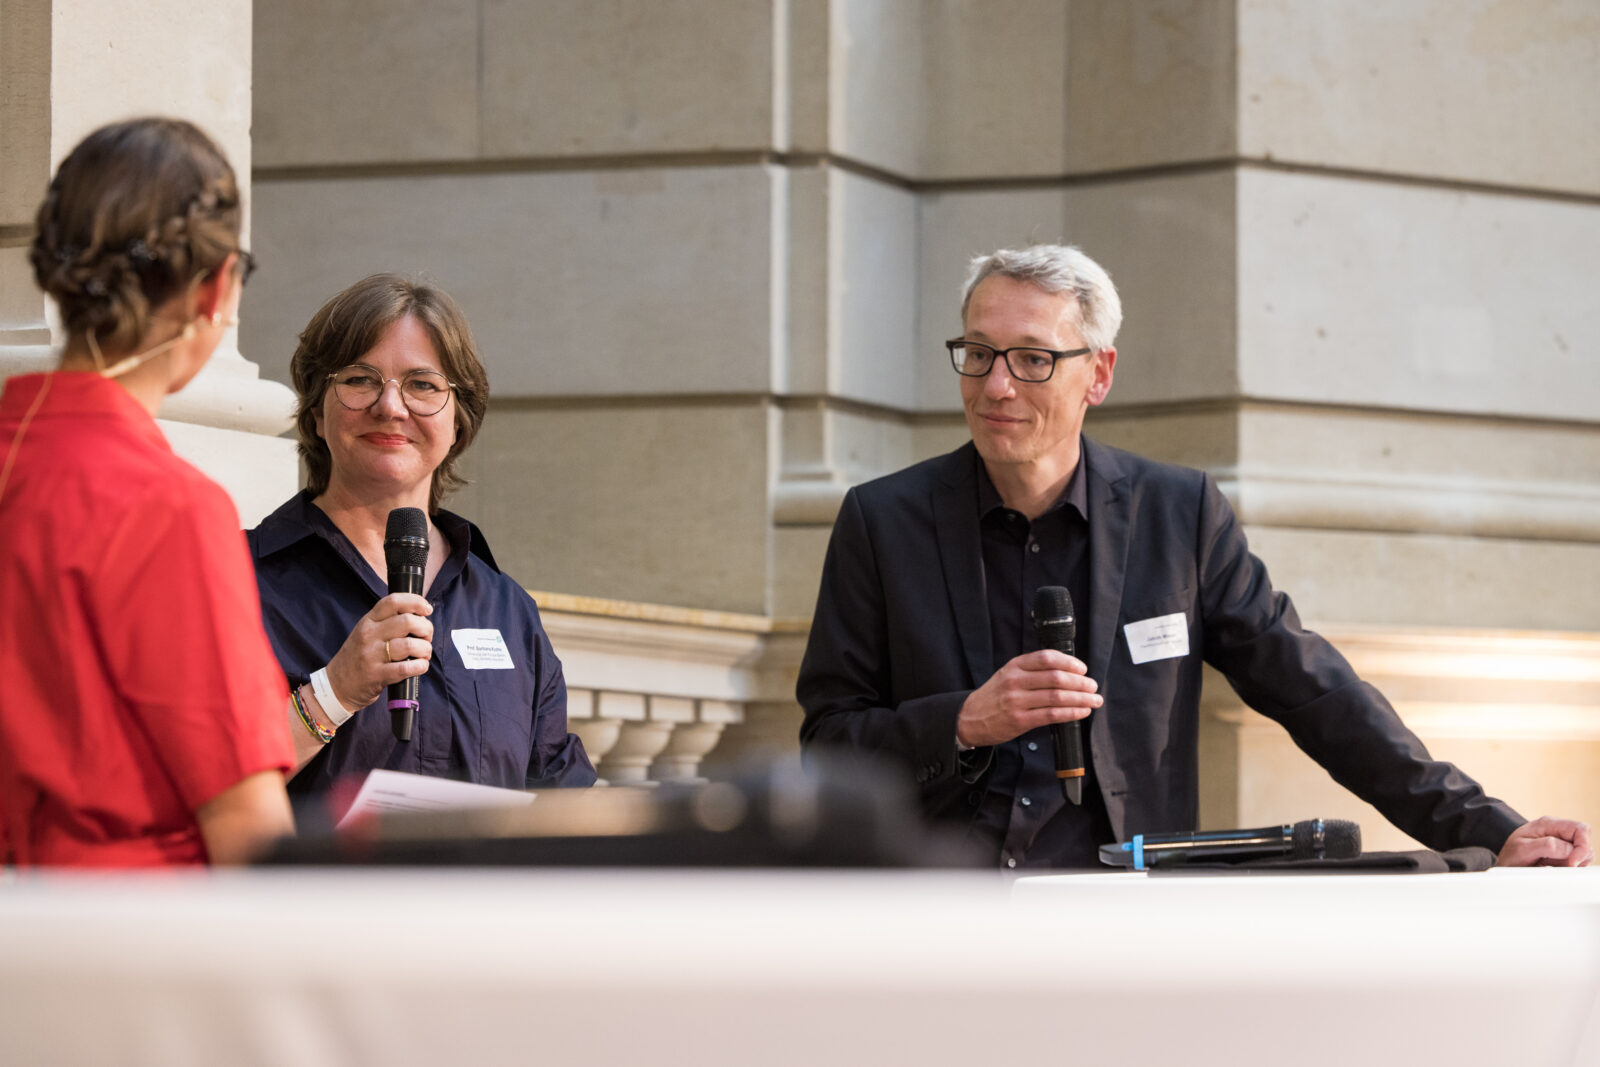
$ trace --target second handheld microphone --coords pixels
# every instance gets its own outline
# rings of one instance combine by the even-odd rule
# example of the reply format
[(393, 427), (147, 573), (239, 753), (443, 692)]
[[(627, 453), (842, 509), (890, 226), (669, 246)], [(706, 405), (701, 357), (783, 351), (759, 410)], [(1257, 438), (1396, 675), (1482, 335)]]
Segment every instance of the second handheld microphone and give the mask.
[[(1051, 649), (1075, 656), (1076, 619), (1070, 594), (1066, 588), (1059, 586), (1043, 586), (1036, 591), (1033, 604), (1033, 622), (1040, 649)], [(1081, 722), (1075, 721), (1050, 724), (1056, 771), (1065, 798), (1074, 805), (1082, 805), (1085, 764)]]
[[(387, 518), (384, 549), (389, 591), (422, 595), (424, 587), (424, 578), (429, 549), (427, 517), (421, 509), (408, 507), (392, 509)], [(393, 733), (397, 740), (407, 742), (411, 739), (415, 713), (419, 706), (420, 679), (413, 676), (389, 685), (387, 694)]]

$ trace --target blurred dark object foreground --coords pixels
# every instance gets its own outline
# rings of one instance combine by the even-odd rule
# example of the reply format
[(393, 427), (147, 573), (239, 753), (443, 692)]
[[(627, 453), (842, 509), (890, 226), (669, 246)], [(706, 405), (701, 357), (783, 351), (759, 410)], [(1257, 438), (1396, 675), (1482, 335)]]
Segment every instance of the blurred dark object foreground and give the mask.
[(380, 816), (340, 831), (310, 828), (302, 818), (300, 837), (282, 842), (262, 863), (280, 865), (775, 867), (812, 868), (966, 868), (988, 866), (961, 838), (923, 824), (901, 779), (871, 762), (842, 755), (826, 759), (782, 760), (709, 784), (540, 791), (528, 807)]
[(1443, 852), (1429, 850), (1366, 852), (1357, 857), (1341, 859), (1271, 859), (1234, 863), (1183, 862), (1153, 867), (1148, 872), (1151, 876), (1170, 875), (1225, 874), (1241, 875), (1342, 874), (1381, 874), (1475, 872), (1488, 870), (1495, 865), (1496, 854), (1483, 847), (1469, 846)]

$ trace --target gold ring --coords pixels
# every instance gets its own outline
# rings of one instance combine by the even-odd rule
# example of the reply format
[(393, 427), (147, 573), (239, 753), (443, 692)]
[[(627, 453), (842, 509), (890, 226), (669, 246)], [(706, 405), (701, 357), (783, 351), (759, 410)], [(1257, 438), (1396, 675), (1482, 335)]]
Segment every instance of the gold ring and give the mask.
[(390, 647), (391, 639), (384, 642), (384, 649), (387, 663), (393, 663), (394, 661)]

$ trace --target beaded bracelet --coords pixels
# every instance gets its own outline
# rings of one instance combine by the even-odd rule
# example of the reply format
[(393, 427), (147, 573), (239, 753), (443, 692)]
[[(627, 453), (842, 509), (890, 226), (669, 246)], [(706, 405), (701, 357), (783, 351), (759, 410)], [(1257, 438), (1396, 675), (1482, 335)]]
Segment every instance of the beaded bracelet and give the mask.
[(334, 731), (324, 729), (310, 713), (299, 693), (299, 685), (290, 691), (291, 701), (302, 722), (311, 734), (324, 744), (330, 743), (334, 738)]

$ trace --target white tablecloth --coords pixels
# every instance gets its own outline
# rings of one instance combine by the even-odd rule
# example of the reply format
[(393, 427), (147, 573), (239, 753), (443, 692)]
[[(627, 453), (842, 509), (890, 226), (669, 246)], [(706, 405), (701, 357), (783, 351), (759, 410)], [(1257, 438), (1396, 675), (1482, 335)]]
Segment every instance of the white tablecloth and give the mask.
[(818, 873), (285, 870), (211, 874), (98, 877), (37, 876), (0, 883), (0, 1063), (236, 1064), (797, 1064), (1300, 1063), (1600, 1064), (1600, 871), (1498, 871), (1468, 875), (1229, 878), (1108, 874), (1025, 878), (921, 873)]

